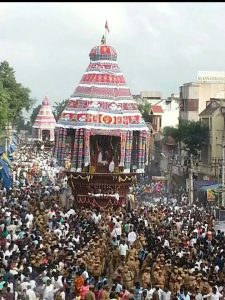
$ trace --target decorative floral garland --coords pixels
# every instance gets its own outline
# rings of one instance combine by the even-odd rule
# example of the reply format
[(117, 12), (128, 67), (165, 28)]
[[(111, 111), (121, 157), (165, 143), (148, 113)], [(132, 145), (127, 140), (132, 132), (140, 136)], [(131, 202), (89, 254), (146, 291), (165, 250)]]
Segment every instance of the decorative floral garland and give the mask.
[(116, 203), (119, 206), (121, 206), (123, 204), (121, 200), (118, 202), (117, 203), (113, 202), (110, 198), (107, 202), (106, 205), (101, 205), (94, 199), (90, 199), (88, 196), (87, 199), (82, 200), (81, 198), (80, 200), (78, 196), (77, 198), (77, 202), (80, 204), (91, 204), (89, 205), (104, 209), (108, 207), (109, 205), (114, 206), (115, 206)]
[(89, 183), (90, 179), (91, 178), (93, 177), (89, 175), (83, 176), (80, 175), (80, 174), (76, 176), (75, 176), (71, 174), (71, 180), (73, 178), (74, 179), (78, 179), (79, 178), (83, 180), (86, 180), (86, 178)]
[[(70, 178), (72, 182), (72, 179), (79, 179), (79, 178), (83, 180), (87, 180), (89, 183), (90, 179), (93, 179), (94, 176), (93, 175), (89, 175), (83, 176), (79, 174), (76, 176), (72, 174), (71, 173)], [(120, 176), (118, 176), (118, 182), (125, 182), (127, 180), (135, 181), (136, 179), (136, 177), (131, 175), (132, 176), (125, 176), (124, 179)], [(117, 178), (117, 176), (112, 176), (112, 181), (115, 181)]]
[(124, 180), (120, 175), (118, 179), (119, 182), (123, 182), (127, 180), (130, 180), (135, 181), (136, 177), (134, 176), (132, 176), (128, 177), (130, 176), (125, 176)]

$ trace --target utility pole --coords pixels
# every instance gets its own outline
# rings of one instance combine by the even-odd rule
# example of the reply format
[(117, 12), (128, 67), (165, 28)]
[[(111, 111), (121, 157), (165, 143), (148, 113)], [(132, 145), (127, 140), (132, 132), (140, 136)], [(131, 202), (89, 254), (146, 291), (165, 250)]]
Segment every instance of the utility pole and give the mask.
[(192, 155), (191, 153), (190, 161), (189, 176), (189, 187), (188, 192), (189, 204), (192, 205), (193, 203), (193, 160)]
[(167, 184), (168, 188), (168, 195), (170, 198), (170, 194), (171, 190), (170, 192), (171, 181), (172, 173), (171, 175), (172, 171), (172, 163), (173, 165), (172, 155), (168, 157), (168, 180)]
[(5, 130), (6, 132), (5, 135), (6, 133), (5, 138), (5, 152), (7, 155), (8, 147), (8, 119), (7, 122), (5, 126)]
[(225, 196), (224, 198), (225, 194), (224, 192), (225, 184), (225, 142), (223, 142), (223, 153), (222, 168), (222, 191), (223, 189), (222, 194), (222, 206), (224, 206), (225, 204), (225, 198), (224, 200)]

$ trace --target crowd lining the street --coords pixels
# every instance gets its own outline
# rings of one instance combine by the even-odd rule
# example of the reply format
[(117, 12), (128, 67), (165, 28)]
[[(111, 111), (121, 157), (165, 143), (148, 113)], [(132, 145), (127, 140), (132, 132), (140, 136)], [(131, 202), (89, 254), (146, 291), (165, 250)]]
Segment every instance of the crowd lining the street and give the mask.
[(128, 300), (167, 300), (171, 299), (186, 300), (192, 299), (201, 300), (206, 299), (215, 300), (225, 298), (225, 268), (224, 264), (225, 238), (223, 232), (215, 231), (215, 221), (213, 216), (202, 207), (193, 206), (189, 207), (184, 197), (182, 201), (175, 201), (170, 204), (165, 201), (151, 206), (134, 200), (128, 210), (126, 205), (116, 211), (112, 209), (104, 210), (97, 210), (75, 207), (67, 186), (67, 178), (56, 166), (50, 151), (39, 150), (33, 151), (25, 148), (18, 151), (17, 156), (12, 164), (13, 186), (10, 190), (0, 189), (0, 300), (22, 299), (27, 300), (43, 299), (48, 300), (58, 299), (103, 300), (115, 299)]

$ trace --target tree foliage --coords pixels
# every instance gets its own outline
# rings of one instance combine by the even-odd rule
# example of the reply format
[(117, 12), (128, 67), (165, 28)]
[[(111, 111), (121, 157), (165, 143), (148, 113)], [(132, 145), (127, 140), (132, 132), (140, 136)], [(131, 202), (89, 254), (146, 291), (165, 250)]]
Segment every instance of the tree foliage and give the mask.
[(32, 126), (30, 121), (25, 122), (25, 119), (21, 116), (17, 117), (17, 118), (15, 122), (17, 131), (24, 130), (28, 131), (31, 135), (32, 131)]
[(30, 98), (30, 90), (27, 88), (22, 86), (22, 84), (16, 81), (15, 72), (9, 65), (8, 61), (3, 61), (0, 65), (0, 114), (1, 122), (4, 126), (8, 122), (15, 124), (16, 118), (22, 114), (23, 109), (29, 110), (33, 103), (33, 99)]
[(185, 149), (188, 153), (193, 155), (196, 156), (203, 146), (207, 144), (208, 140), (209, 130), (207, 126), (199, 121), (195, 122), (196, 121), (192, 121), (180, 120), (177, 128), (169, 127), (164, 131), (168, 133), (167, 134), (172, 136), (176, 141), (177, 142), (182, 143), (185, 145)]
[(53, 113), (56, 119), (57, 122), (61, 114), (65, 108), (69, 100), (70, 99), (66, 99), (60, 102), (56, 102), (53, 107)]
[(151, 122), (152, 120), (152, 116), (150, 115), (151, 107), (151, 103), (147, 102), (142, 103), (138, 104), (138, 108), (141, 113), (143, 118), (145, 121), (146, 122)]

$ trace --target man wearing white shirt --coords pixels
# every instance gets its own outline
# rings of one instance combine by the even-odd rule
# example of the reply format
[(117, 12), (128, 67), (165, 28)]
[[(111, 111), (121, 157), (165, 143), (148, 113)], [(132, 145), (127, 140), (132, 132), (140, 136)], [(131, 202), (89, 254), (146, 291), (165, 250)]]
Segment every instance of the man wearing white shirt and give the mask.
[(30, 285), (28, 285), (27, 288), (26, 294), (29, 298), (29, 300), (36, 300), (37, 298), (35, 292), (32, 290)]
[(30, 284), (27, 278), (24, 278), (23, 282), (21, 284), (21, 289), (23, 290), (27, 290), (28, 286), (30, 286)]
[(170, 246), (169, 242), (166, 238), (163, 245), (163, 247), (165, 247), (169, 248)]
[(33, 291), (36, 287), (36, 281), (32, 279), (31, 278), (30, 283), (31, 288)]
[(164, 289), (161, 293), (161, 300), (170, 300), (171, 298), (171, 291), (167, 290), (169, 289)]
[(54, 230), (54, 234), (60, 238), (61, 238), (62, 234), (62, 231), (58, 228)]
[(147, 291), (147, 293), (146, 300), (151, 300), (152, 298), (152, 296), (155, 290), (155, 288), (149, 288)]
[(101, 215), (97, 210), (97, 212), (93, 214), (92, 219), (94, 220), (95, 224), (98, 224), (101, 220)]
[(217, 291), (216, 287), (213, 287), (212, 289), (212, 293), (210, 293), (206, 295), (203, 296), (203, 299), (207, 298), (209, 300), (219, 300), (221, 298), (222, 300), (223, 295), (219, 292)]
[(196, 289), (196, 291), (195, 300), (203, 300), (203, 297), (199, 290), (198, 286)]
[(18, 226), (19, 225), (9, 224), (11, 225), (7, 226), (7, 229), (9, 232), (12, 231), (14, 235), (16, 230)]
[(128, 247), (124, 240), (123, 240), (119, 246), (119, 252), (121, 260), (121, 261), (125, 261), (126, 255), (127, 255)]
[(190, 300), (190, 293), (186, 290), (182, 293), (178, 293), (178, 299), (181, 300)]
[(19, 238), (18, 237), (15, 233), (12, 232), (14, 231), (10, 231), (8, 235), (6, 236), (6, 240), (15, 241)]
[(122, 228), (120, 223), (118, 222), (117, 221), (115, 228), (116, 226), (115, 230), (117, 235), (117, 238), (119, 241), (122, 234)]
[(137, 236), (133, 229), (131, 230), (133, 231), (129, 232), (128, 237), (128, 241), (130, 247), (135, 241), (137, 237)]
[(47, 282), (45, 286), (44, 285), (43, 294), (43, 300), (54, 300), (54, 296), (55, 292), (59, 289), (54, 289), (54, 287), (52, 283), (51, 285), (51, 280), (47, 280)]
[(60, 294), (61, 300), (65, 300), (66, 298), (65, 291), (63, 289), (62, 287), (60, 290), (59, 296)]

